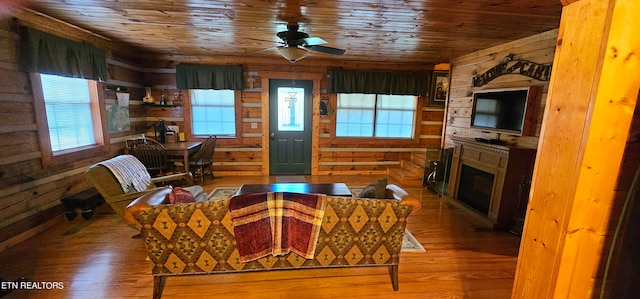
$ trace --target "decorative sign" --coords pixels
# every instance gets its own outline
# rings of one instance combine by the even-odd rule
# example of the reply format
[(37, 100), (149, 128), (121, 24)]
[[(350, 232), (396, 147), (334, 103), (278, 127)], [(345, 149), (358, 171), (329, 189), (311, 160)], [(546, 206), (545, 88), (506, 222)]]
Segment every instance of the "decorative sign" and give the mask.
[(508, 55), (503, 61), (503, 62), (490, 69), (484, 73), (473, 77), (472, 87), (478, 87), (484, 85), (496, 78), (503, 75), (510, 74), (520, 74), (542, 81), (549, 81), (552, 67), (552, 65), (544, 65), (525, 60), (518, 60), (512, 61), (513, 55)]

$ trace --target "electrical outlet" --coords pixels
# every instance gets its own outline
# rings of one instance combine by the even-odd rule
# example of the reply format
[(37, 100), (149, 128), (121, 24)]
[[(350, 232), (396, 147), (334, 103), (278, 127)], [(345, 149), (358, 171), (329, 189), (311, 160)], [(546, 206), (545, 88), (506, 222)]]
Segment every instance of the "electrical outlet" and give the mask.
[(253, 122), (251, 124), (251, 128), (254, 129), (256, 129), (258, 127), (257, 123)]

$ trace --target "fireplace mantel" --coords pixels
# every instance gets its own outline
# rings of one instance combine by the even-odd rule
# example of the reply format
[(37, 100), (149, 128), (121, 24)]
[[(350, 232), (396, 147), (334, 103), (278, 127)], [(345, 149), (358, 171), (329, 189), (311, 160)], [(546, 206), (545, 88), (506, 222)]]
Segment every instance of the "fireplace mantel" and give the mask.
[[(452, 198), (454, 204), (477, 218), (487, 225), (496, 229), (506, 229), (513, 225), (519, 205), (527, 204), (526, 198), (529, 194), (522, 194), (522, 183), (532, 176), (536, 150), (532, 149), (480, 142), (470, 138), (450, 137), (454, 144), (454, 149), (448, 193)], [(472, 168), (480, 171), (479, 173), (487, 173), (493, 175), (493, 182), (492, 186), (483, 185), (474, 187), (467, 184), (461, 184), (463, 165), (467, 169)], [(480, 201), (488, 200), (488, 211), (480, 211), (468, 202), (468, 192), (459, 198), (461, 187), (492, 190), (488, 199), (476, 199)], [(472, 180), (472, 183), (481, 184), (486, 184), (486, 180)]]

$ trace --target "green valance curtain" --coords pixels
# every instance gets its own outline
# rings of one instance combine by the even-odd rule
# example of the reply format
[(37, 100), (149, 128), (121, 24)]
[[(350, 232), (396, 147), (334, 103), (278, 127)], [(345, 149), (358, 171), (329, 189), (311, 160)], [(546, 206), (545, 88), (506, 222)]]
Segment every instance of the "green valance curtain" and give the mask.
[(329, 70), (330, 75), (328, 89), (328, 93), (354, 93), (377, 94), (408, 95), (422, 96), (427, 94), (429, 83), (429, 74), (418, 72), (386, 72), (364, 71), (354, 71), (338, 69)]
[(202, 65), (180, 64), (176, 66), (176, 83), (178, 89), (217, 89), (244, 90), (244, 76), (242, 66), (214, 66)]
[(58, 75), (68, 77), (89, 79), (103, 82), (107, 80), (107, 71), (106, 56), (104, 51), (92, 46), (72, 41), (27, 27), (21, 27), (21, 54), (20, 63), (23, 71)]

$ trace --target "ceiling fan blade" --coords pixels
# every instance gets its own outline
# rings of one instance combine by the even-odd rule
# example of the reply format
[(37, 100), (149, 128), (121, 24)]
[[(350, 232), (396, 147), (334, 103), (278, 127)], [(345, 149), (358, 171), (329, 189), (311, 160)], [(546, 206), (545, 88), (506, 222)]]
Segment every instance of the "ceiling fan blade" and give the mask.
[(304, 47), (307, 49), (319, 52), (330, 54), (339, 55), (343, 55), (346, 51), (342, 49), (335, 48), (323, 46), (315, 45), (311, 45), (313, 46)]
[(304, 39), (304, 42), (306, 46), (311, 46), (325, 44), (328, 42), (319, 37), (309, 37)]

